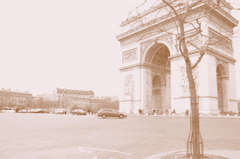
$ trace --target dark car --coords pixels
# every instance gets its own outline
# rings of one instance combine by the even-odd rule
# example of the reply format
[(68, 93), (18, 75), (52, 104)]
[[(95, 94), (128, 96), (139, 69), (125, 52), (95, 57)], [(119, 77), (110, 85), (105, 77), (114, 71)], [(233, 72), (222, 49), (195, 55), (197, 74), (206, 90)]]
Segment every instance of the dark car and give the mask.
[(118, 118), (123, 119), (125, 117), (127, 117), (127, 114), (123, 112), (117, 111), (119, 110), (111, 109), (100, 109), (97, 114), (98, 117), (106, 118), (107, 117), (120, 117)]
[(50, 113), (50, 111), (42, 109), (43, 110), (41, 110), (36, 113)]
[(70, 114), (75, 115), (86, 115), (87, 113), (87, 112), (81, 109), (76, 109), (70, 112), (72, 113)]

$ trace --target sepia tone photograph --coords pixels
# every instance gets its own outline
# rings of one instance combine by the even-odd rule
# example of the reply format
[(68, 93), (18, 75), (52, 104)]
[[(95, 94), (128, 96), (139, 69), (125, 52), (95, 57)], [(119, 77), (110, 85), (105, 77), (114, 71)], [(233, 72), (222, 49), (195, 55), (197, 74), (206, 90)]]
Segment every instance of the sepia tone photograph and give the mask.
[(0, 5), (0, 73), (0, 159), (240, 159), (240, 4), (240, 0), (105, 0), (101, 1), (97, 0), (82, 1), (78, 0), (1, 0)]

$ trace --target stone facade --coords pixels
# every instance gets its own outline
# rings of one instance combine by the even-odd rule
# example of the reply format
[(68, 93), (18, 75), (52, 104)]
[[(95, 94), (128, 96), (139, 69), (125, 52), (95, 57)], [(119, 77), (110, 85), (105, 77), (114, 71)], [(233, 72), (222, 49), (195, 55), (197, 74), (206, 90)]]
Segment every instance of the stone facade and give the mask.
[(0, 90), (0, 108), (7, 107), (13, 107), (18, 108), (20, 109), (25, 107), (29, 107), (30, 103), (32, 103), (34, 97), (33, 96), (33, 95), (27, 92), (24, 92), (12, 91), (9, 89), (4, 89)]
[(58, 102), (58, 105), (63, 108), (72, 109), (73, 107), (80, 108), (84, 108), (90, 106), (91, 102), (91, 100), (94, 96), (94, 92), (90, 90), (77, 90), (65, 89), (57, 88), (56, 93), (55, 95)]
[[(161, 14), (154, 17), (153, 14), (162, 9), (162, 4), (157, 4), (137, 17), (133, 17), (122, 23), (123, 33), (116, 37), (121, 42), (122, 58), (122, 65), (120, 69), (122, 81), (122, 87), (120, 99), (120, 110), (127, 112), (137, 113), (141, 109), (146, 113), (161, 113), (167, 110), (171, 110), (175, 109), (178, 114), (190, 108), (190, 96), (188, 82), (185, 70), (185, 63), (179, 51), (175, 48), (176, 44), (175, 42), (176, 36), (169, 34), (169, 32), (178, 34), (176, 30), (173, 26), (174, 20), (165, 20), (164, 10)], [(239, 22), (231, 16), (230, 12), (232, 8), (227, 2), (221, 0), (221, 5), (225, 6), (225, 9), (218, 8), (208, 14), (203, 15), (198, 19), (203, 29), (203, 34), (208, 37), (211, 44), (207, 48), (205, 54), (197, 67), (193, 70), (193, 74), (196, 84), (199, 108), (199, 111), (203, 113), (218, 113), (221, 111), (231, 111), (236, 112), (238, 111), (236, 91), (235, 70), (235, 61), (231, 38), (233, 34), (233, 29)], [(190, 59), (193, 63), (198, 60), (199, 52), (195, 47), (188, 46)], [(203, 36), (195, 35), (187, 39), (196, 45), (200, 45), (205, 40)], [(205, 9), (213, 5), (219, 5), (213, 1), (209, 4), (203, 3), (197, 7)], [(148, 21), (145, 25), (137, 24), (139, 17)], [(190, 26), (186, 25), (186, 35), (190, 34), (194, 31)], [(190, 18), (194, 21), (199, 12), (192, 12)], [(168, 28), (164, 31), (156, 31), (160, 28)]]
[(93, 91), (91, 90), (81, 90), (65, 89), (57, 88), (53, 95), (52, 96), (54, 97), (54, 101), (56, 101), (58, 106), (56, 107), (64, 108), (68, 110), (68, 112), (74, 109), (80, 108), (86, 110), (86, 111), (90, 111), (96, 113), (99, 109), (106, 108), (110, 108), (117, 109), (119, 106), (118, 102), (119, 100), (117, 97), (113, 96), (108, 96), (96, 97)]

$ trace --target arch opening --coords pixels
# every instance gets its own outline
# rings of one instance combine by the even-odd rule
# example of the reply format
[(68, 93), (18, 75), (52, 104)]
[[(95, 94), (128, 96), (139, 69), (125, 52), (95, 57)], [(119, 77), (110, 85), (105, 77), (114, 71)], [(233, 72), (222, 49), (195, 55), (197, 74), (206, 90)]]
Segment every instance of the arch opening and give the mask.
[(145, 58), (145, 63), (147, 63), (149, 67), (145, 68), (152, 74), (147, 74), (148, 78), (145, 79), (151, 79), (151, 85), (148, 86), (149, 94), (145, 94), (149, 97), (145, 105), (145, 109), (146, 108), (148, 113), (155, 114), (161, 114), (166, 110), (170, 109), (171, 107), (171, 100), (170, 89), (171, 91), (170, 67), (171, 65), (169, 60), (170, 52), (168, 48), (165, 44), (159, 43), (157, 43), (152, 46), (148, 51)]
[(216, 72), (217, 76), (216, 74), (217, 80), (217, 89), (218, 105), (218, 109), (220, 112), (224, 112), (228, 111), (228, 98), (227, 79), (228, 81), (225, 68), (220, 64), (217, 66)]
[(159, 75), (155, 75), (152, 80), (152, 112), (155, 113), (160, 113), (162, 110), (162, 93), (161, 93), (163, 88), (161, 88), (162, 83), (163, 83), (160, 78)]
[(161, 66), (165, 68), (170, 68), (170, 64), (169, 60), (170, 52), (167, 46), (163, 44), (159, 43), (154, 45), (149, 49), (149, 50), (146, 57), (145, 56), (145, 61), (157, 66)]

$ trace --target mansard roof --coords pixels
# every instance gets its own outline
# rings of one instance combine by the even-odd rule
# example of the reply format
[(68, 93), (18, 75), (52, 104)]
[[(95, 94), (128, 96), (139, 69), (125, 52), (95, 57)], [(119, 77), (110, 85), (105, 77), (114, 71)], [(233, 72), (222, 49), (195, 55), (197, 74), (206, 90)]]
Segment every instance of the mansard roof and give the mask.
[(63, 89), (57, 88), (57, 93), (59, 94), (63, 93), (68, 94), (83, 95), (94, 95), (94, 92), (91, 90), (77, 90), (67, 89)]
[(27, 92), (13, 92), (15, 91), (6, 90), (2, 89), (4, 90), (0, 90), (0, 95), (9, 95), (14, 96), (29, 97), (33, 97), (33, 95)]

